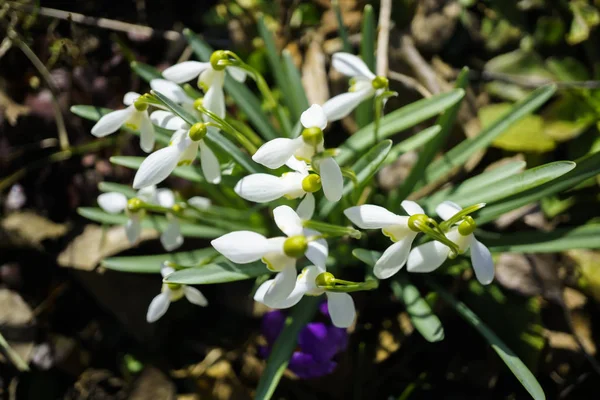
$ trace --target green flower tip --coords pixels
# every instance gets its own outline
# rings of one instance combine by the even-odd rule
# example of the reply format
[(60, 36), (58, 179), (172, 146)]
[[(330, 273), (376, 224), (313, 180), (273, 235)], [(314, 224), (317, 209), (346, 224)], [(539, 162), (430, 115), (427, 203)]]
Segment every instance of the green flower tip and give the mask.
[(412, 231), (417, 232), (422, 232), (422, 229), (420, 229), (420, 225), (421, 227), (425, 225), (426, 225), (429, 218), (424, 214), (415, 214), (411, 216), (410, 215), (408, 222), (408, 226)]
[(313, 193), (316, 192), (321, 189), (322, 185), (320, 176), (316, 174), (309, 174), (309, 175), (305, 177), (302, 181), (302, 188), (305, 192), (309, 193)]
[(218, 50), (213, 52), (210, 58), (210, 62), (211, 66), (214, 70), (221, 71), (225, 69), (227, 65), (222, 65), (220, 61), (225, 60), (229, 59), (227, 53), (223, 50)]
[(193, 107), (194, 109), (198, 109), (198, 108), (203, 106), (203, 98), (201, 97), (196, 99), (195, 99), (193, 103)]
[(140, 96), (133, 104), (136, 110), (142, 112), (140, 111), (144, 111), (148, 109), (148, 105), (145, 100), (144, 97), (145, 96)]
[(134, 212), (134, 213), (138, 211), (142, 208), (143, 204), (142, 200), (141, 200), (137, 198), (131, 198), (133, 199), (129, 199), (127, 204), (127, 208), (130, 212)]
[(286, 239), (284, 243), (283, 249), (286, 256), (293, 258), (301, 258), (305, 253), (308, 247), (308, 243), (307, 238), (301, 235), (296, 235), (298, 236), (293, 236)]
[(376, 76), (372, 81), (372, 87), (375, 89), (387, 89), (389, 86), (389, 82), (387, 78), (382, 76)]
[(191, 127), (189, 131), (189, 137), (194, 141), (199, 141), (203, 139), (206, 135), (207, 133), (207, 127), (206, 123), (198, 122)]
[(467, 236), (473, 233), (477, 227), (476, 223), (472, 217), (468, 216), (467, 215), (459, 225), (458, 228), (458, 232), (463, 236)]
[(318, 275), (315, 280), (315, 283), (320, 287), (334, 286), (335, 284), (335, 277), (332, 273), (328, 272), (323, 272)]
[(307, 128), (302, 131), (302, 135), (303, 141), (307, 144), (312, 146), (316, 146), (323, 142), (323, 133), (321, 129), (317, 127), (310, 127), (312, 128)]

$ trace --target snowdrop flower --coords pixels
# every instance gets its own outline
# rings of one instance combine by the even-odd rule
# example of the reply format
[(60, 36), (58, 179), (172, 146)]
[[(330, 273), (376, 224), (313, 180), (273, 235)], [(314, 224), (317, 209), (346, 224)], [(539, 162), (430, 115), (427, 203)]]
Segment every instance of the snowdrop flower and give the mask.
[(244, 264), (262, 260), (270, 270), (279, 272), (271, 282), (269, 289), (265, 289), (264, 298), (267, 303), (276, 304), (287, 298), (294, 288), (296, 280), (296, 260), (305, 256), (314, 264), (324, 269), (328, 253), (328, 247), (326, 241), (320, 237), (321, 233), (303, 227), (301, 218), (294, 210), (287, 206), (279, 206), (273, 210), (275, 222), (279, 228), (287, 237), (281, 237), (267, 238), (260, 234), (249, 231), (235, 231), (214, 239), (211, 243), (214, 248), (232, 262), (240, 264)]
[[(472, 265), (477, 279), (480, 283), (485, 285), (491, 283), (494, 277), (494, 266), (491, 254), (488, 248), (476, 239), (473, 233), (476, 227), (475, 221), (471, 217), (466, 216), (457, 223), (446, 235), (448, 239), (457, 244), (461, 253), (466, 252), (470, 247)], [(449, 247), (437, 241), (431, 241), (413, 249), (409, 255), (407, 268), (409, 272), (430, 272), (440, 267), (449, 255), (450, 251)], [(436, 209), (437, 214), (445, 220), (448, 220), (463, 209), (459, 206), (451, 201), (445, 201), (439, 205)]]
[(103, 137), (113, 133), (123, 126), (140, 131), (140, 146), (142, 150), (148, 153), (152, 151), (155, 141), (155, 137), (154, 128), (148, 114), (148, 105), (140, 99), (140, 94), (133, 92), (129, 92), (125, 94), (123, 101), (127, 108), (111, 112), (101, 117), (98, 121), (92, 128), (91, 133), (97, 137)]
[(348, 92), (336, 96), (330, 99), (323, 105), (323, 109), (327, 117), (328, 121), (335, 121), (343, 118), (350, 114), (360, 103), (369, 98), (378, 95), (388, 88), (388, 79), (381, 76), (376, 76), (360, 58), (349, 53), (339, 52), (332, 55), (332, 66), (341, 73), (352, 78), (350, 88)]
[(168, 80), (178, 83), (183, 83), (189, 81), (198, 77), (198, 86), (204, 90), (203, 107), (211, 111), (221, 118), (224, 118), (226, 113), (223, 87), (226, 70), (237, 82), (244, 82), (246, 77), (246, 72), (242, 69), (238, 67), (220, 65), (219, 62), (224, 56), (222, 51), (215, 51), (212, 55), (209, 62), (187, 61), (171, 66), (163, 71), (163, 76)]
[(315, 296), (326, 294), (328, 303), (328, 309), (333, 323), (336, 327), (343, 328), (349, 327), (355, 319), (356, 314), (354, 302), (352, 298), (348, 293), (328, 291), (318, 286), (317, 282), (319, 278), (325, 276), (325, 268), (312, 265), (305, 268), (298, 276), (292, 292), (286, 298), (273, 300), (266, 296), (275, 283), (275, 279), (269, 280), (263, 283), (257, 290), (254, 297), (255, 301), (260, 302), (272, 308), (283, 309), (291, 307), (299, 302), (304, 295)]
[[(287, 163), (292, 158), (312, 163), (315, 155), (325, 151), (324, 145), (323, 132), (327, 125), (327, 117), (319, 105), (314, 104), (302, 113), (300, 121), (304, 129), (301, 135), (296, 139), (276, 138), (262, 145), (252, 157), (254, 161), (272, 169), (276, 169)], [(328, 200), (335, 202), (341, 199), (343, 188), (343, 177), (339, 165), (332, 157), (323, 157), (314, 163), (318, 168), (322, 182), (323, 191)]]
[[(165, 188), (157, 190), (155, 186), (148, 186), (138, 191), (136, 197), (128, 200), (126, 196), (118, 192), (109, 192), (99, 195), (97, 200), (100, 207), (105, 211), (111, 214), (119, 214), (125, 210), (129, 218), (125, 226), (126, 236), (131, 244), (136, 244), (141, 233), (141, 222), (145, 215), (145, 210), (139, 208), (140, 202), (159, 205), (166, 208), (172, 208), (175, 202), (175, 198), (173, 192), (169, 189)], [(165, 230), (161, 235), (160, 239), (166, 251), (170, 251), (180, 246), (183, 242), (183, 238), (180, 232), (179, 222), (175, 217), (171, 215), (169, 224)]]
[(164, 79), (154, 79), (150, 81), (150, 86), (153, 91), (161, 93), (175, 103), (180, 105), (189, 112), (195, 113), (194, 105), (195, 103), (195, 99), (191, 97), (177, 84), (171, 81)]
[(177, 166), (191, 164), (195, 159), (199, 150), (202, 171), (207, 181), (216, 184), (221, 181), (221, 173), (218, 159), (203, 139), (212, 127), (208, 127), (203, 123), (196, 123), (190, 128), (179, 117), (173, 116), (158, 122), (164, 126), (179, 127), (173, 134), (170, 145), (151, 154), (143, 161), (134, 178), (133, 187), (137, 189), (152, 185), (156, 185), (166, 179)]
[[(161, 293), (155, 297), (151, 302), (148, 309), (146, 318), (148, 323), (156, 322), (159, 319), (166, 313), (171, 303), (175, 301), (179, 300), (185, 296), (188, 301), (194, 304), (204, 307), (208, 305), (208, 301), (200, 291), (194, 287), (180, 284), (164, 283), (162, 285)], [(162, 265), (161, 272), (162, 277), (165, 278), (176, 270), (164, 264)]]
[(370, 204), (352, 207), (345, 210), (344, 213), (353, 223), (362, 229), (382, 229), (383, 234), (389, 237), (394, 243), (386, 249), (374, 266), (374, 273), (377, 278), (382, 279), (386, 279), (397, 273), (404, 265), (407, 261), (410, 249), (415, 238), (420, 231), (411, 224), (411, 217), (425, 214), (423, 210), (416, 202), (404, 200), (401, 205), (410, 216), (401, 216), (393, 213), (382, 207)]

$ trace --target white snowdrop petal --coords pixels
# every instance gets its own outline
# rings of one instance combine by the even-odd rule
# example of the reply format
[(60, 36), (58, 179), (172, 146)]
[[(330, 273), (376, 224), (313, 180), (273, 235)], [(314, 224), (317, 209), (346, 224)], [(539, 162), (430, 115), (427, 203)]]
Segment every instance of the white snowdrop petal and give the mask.
[(264, 304), (273, 308), (278, 308), (278, 305), (285, 301), (292, 292), (295, 286), (297, 273), (294, 265), (288, 265), (279, 272), (275, 277), (272, 283), (264, 294)]
[(295, 139), (277, 138), (263, 144), (252, 157), (254, 161), (267, 167), (267, 168), (274, 169), (281, 167), (291, 158), (296, 150), (302, 146), (302, 138)]
[[(324, 270), (326, 267), (326, 262), (328, 255), (328, 245), (325, 239), (318, 239), (309, 242), (305, 255), (314, 265)], [(304, 229), (304, 235), (308, 237), (311, 236), (318, 236), (322, 234), (317, 231), (309, 229)]]
[(356, 316), (355, 306), (352, 297), (347, 293), (327, 292), (328, 304), (328, 310), (333, 324), (339, 328), (347, 328), (351, 326)]
[(382, 207), (374, 205), (366, 204), (367, 205), (355, 206), (344, 210), (344, 213), (349, 220), (361, 229), (381, 229), (385, 227), (397, 224), (398, 225), (406, 225), (408, 222), (408, 217), (403, 217), (393, 213)]
[(191, 303), (200, 306), (204, 307), (208, 305), (208, 302), (204, 295), (196, 288), (189, 286), (185, 285), (183, 289), (184, 290), (184, 294), (187, 300)]
[(169, 295), (169, 291), (164, 291), (155, 297), (151, 302), (148, 309), (146, 318), (147, 322), (151, 323), (155, 322), (159, 319), (166, 313), (168, 309), (170, 304)]
[(232, 78), (241, 83), (245, 81), (247, 76), (247, 72), (243, 69), (238, 67), (233, 66), (228, 66), (225, 70), (230, 74)]
[(389, 278), (395, 274), (406, 264), (412, 243), (416, 236), (416, 232), (414, 235), (408, 236), (388, 247), (376, 263), (374, 267), (374, 273), (377, 278), (381, 279), (385, 279)]
[(326, 128), (327, 124), (327, 117), (321, 106), (316, 104), (313, 104), (305, 111), (301, 114), (300, 122), (305, 128), (309, 128), (316, 127), (322, 130)]
[(268, 174), (258, 173), (260, 174), (252, 174), (240, 179), (233, 190), (241, 197), (247, 200), (259, 203), (266, 203), (277, 199), (286, 194), (287, 185), (278, 177)]
[(306, 162), (302, 160), (300, 160), (294, 156), (291, 156), (285, 163), (285, 165), (289, 167), (291, 169), (304, 175), (308, 175), (309, 171), (309, 170), (308, 166)]
[(128, 107), (128, 108), (111, 112), (107, 114), (100, 118), (96, 124), (92, 127), (91, 132), (93, 136), (100, 137), (104, 137), (115, 132), (121, 128), (127, 121), (136, 110), (133, 106)]
[(99, 195), (97, 199), (99, 206), (105, 211), (111, 214), (117, 214), (122, 212), (126, 209), (128, 200), (126, 196), (121, 193), (115, 192), (107, 192)]
[(236, 231), (224, 235), (211, 241), (211, 245), (221, 254), (233, 262), (243, 264), (260, 260), (270, 249), (269, 241), (264, 236), (252, 231)]
[(472, 265), (477, 279), (481, 284), (486, 285), (491, 283), (494, 278), (494, 263), (490, 251), (485, 245), (478, 241), (473, 236), (470, 248)]
[(175, 272), (175, 270), (174, 268), (164, 264), (164, 263), (162, 264), (160, 272), (162, 277), (165, 278), (170, 275), (170, 274)]
[(343, 93), (333, 97), (324, 103), (322, 107), (327, 117), (330, 122), (339, 120), (347, 116), (363, 101), (373, 95), (374, 91), (370, 89), (365, 89), (365, 90)]
[(179, 104), (187, 104), (195, 102), (179, 85), (171, 81), (164, 79), (154, 79), (150, 81), (150, 86), (153, 90), (162, 94), (168, 98), (172, 101)]
[(152, 152), (155, 142), (155, 135), (154, 128), (148, 115), (147, 111), (143, 111), (140, 120), (140, 125), (139, 129), (140, 133), (140, 147), (144, 152), (148, 153)]
[(187, 203), (195, 207), (203, 210), (208, 209), (209, 209), (212, 203), (210, 199), (203, 197), (199, 196), (195, 196), (187, 200)]
[(166, 251), (170, 252), (180, 247), (183, 243), (184, 239), (181, 233), (180, 224), (176, 217), (172, 217), (166, 229), (162, 233), (160, 237), (161, 243)]
[(461, 211), (463, 209), (458, 205), (450, 201), (445, 201), (441, 203), (436, 207), (436, 212), (442, 219), (447, 220), (449, 219), (457, 213)]
[(123, 100), (123, 104), (127, 106), (129, 106), (133, 104), (141, 95), (139, 93), (133, 92), (127, 92), (124, 96)]
[(297, 207), (296, 212), (301, 219), (305, 221), (311, 219), (314, 213), (315, 209), (315, 196), (311, 193), (307, 193), (304, 198)]
[(200, 154), (201, 165), (202, 171), (206, 180), (211, 183), (216, 184), (220, 183), (221, 179), (221, 172), (220, 165), (218, 159), (210, 147), (209, 147), (203, 140), (199, 142)]
[(131, 244), (135, 244), (138, 240), (141, 233), (141, 221), (139, 215), (131, 215), (127, 222), (125, 226), (125, 230), (128, 240)]
[(438, 241), (432, 241), (416, 247), (410, 251), (407, 263), (407, 270), (410, 272), (415, 272), (424, 273), (433, 271), (441, 266), (449, 255), (450, 248)]
[(144, 187), (137, 191), (136, 196), (137, 197), (143, 201), (146, 202), (153, 204), (158, 204), (158, 198), (156, 185), (150, 185), (145, 187)]
[(274, 220), (279, 229), (289, 237), (292, 236), (301, 235), (303, 231), (302, 221), (296, 212), (292, 208), (288, 206), (283, 205), (275, 208), (273, 211)]
[(413, 201), (407, 200), (403, 200), (405, 201), (402, 201), (401, 205), (408, 214), (412, 216), (412, 215), (419, 214), (425, 214), (425, 212), (420, 205)]
[(332, 202), (336, 202), (341, 199), (343, 192), (343, 178), (341, 170), (336, 161), (332, 157), (327, 157), (320, 162), (320, 175), (322, 182), (322, 187), (325, 197)]
[(210, 86), (203, 99), (202, 103), (203, 107), (212, 112), (222, 119), (225, 118), (226, 113), (224, 93), (222, 85), (217, 85), (213, 84), (215, 85)]
[(185, 147), (176, 145), (172, 145), (159, 150), (158, 150), (151, 154), (143, 161), (134, 178), (133, 187), (135, 189), (139, 189), (146, 186), (155, 185), (166, 179), (176, 167)]
[(158, 205), (159, 205), (166, 208), (170, 208), (174, 206), (175, 204), (175, 196), (174, 192), (170, 189), (166, 188), (162, 188), (157, 190), (156, 191), (156, 198)]
[(150, 118), (153, 123), (158, 126), (165, 129), (170, 130), (177, 130), (188, 127), (187, 123), (180, 117), (168, 111), (160, 110), (156, 110), (150, 114)]
[(376, 76), (368, 67), (364, 61), (359, 57), (349, 53), (339, 52), (332, 55), (332, 65), (334, 69), (347, 76), (354, 77), (364, 77), (370, 80), (374, 79)]
[(207, 62), (187, 61), (172, 66), (164, 70), (162, 74), (167, 79), (176, 83), (184, 83), (193, 79), (199, 76), (201, 72), (209, 68), (211, 64)]

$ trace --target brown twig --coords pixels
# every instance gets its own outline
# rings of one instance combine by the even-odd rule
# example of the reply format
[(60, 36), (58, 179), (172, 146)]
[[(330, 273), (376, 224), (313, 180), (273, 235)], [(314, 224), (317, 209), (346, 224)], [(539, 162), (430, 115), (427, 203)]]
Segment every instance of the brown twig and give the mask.
[(382, 0), (380, 7), (379, 22), (378, 20), (379, 30), (377, 39), (376, 64), (376, 73), (380, 76), (387, 76), (388, 68), (388, 54), (389, 36), (390, 26), (391, 10), (392, 4), (391, 0)]
[(423, 96), (424, 98), (428, 98), (432, 96), (432, 94), (426, 87), (421, 84), (415, 79), (407, 75), (402, 74), (391, 70), (388, 73), (388, 77), (393, 80), (397, 81), (401, 83), (406, 87), (417, 92)]

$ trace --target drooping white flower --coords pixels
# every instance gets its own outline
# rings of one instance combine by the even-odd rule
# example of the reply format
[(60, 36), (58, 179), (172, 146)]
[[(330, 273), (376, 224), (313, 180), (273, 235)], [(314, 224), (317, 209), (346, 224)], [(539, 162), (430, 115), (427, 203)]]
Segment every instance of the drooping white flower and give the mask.
[(284, 299), (278, 302), (274, 302), (266, 296), (270, 288), (275, 284), (274, 280), (265, 281), (257, 290), (254, 297), (255, 301), (261, 302), (269, 307), (279, 309), (283, 309), (291, 307), (299, 302), (304, 295), (314, 296), (318, 296), (325, 293), (327, 297), (329, 313), (333, 323), (336, 327), (343, 328), (348, 328), (354, 321), (356, 314), (354, 302), (352, 298), (348, 293), (340, 292), (331, 292), (317, 286), (316, 281), (317, 276), (325, 271), (325, 269), (317, 266), (312, 265), (305, 268), (298, 276), (293, 291)]
[(327, 117), (328, 121), (335, 121), (343, 118), (350, 114), (361, 102), (382, 92), (387, 85), (387, 80), (383, 77), (376, 76), (360, 58), (350, 53), (339, 52), (332, 55), (332, 66), (341, 73), (352, 78), (350, 90), (346, 93), (335, 96), (327, 101), (323, 105), (323, 109)]
[(296, 260), (304, 255), (314, 264), (324, 269), (328, 253), (328, 246), (324, 239), (318, 238), (322, 234), (313, 230), (304, 228), (300, 217), (294, 210), (287, 206), (279, 206), (273, 210), (275, 222), (279, 228), (287, 237), (281, 237), (267, 238), (255, 232), (247, 231), (235, 231), (214, 239), (211, 243), (216, 250), (234, 263), (244, 264), (262, 260), (270, 270), (278, 272), (269, 289), (265, 294), (266, 301), (275, 304), (288, 297), (295, 285), (296, 277)]
[[(457, 226), (452, 227), (445, 236), (451, 241), (457, 244), (461, 253), (465, 252), (470, 249), (472, 265), (477, 279), (480, 283), (485, 285), (491, 283), (494, 277), (494, 266), (491, 254), (488, 248), (476, 239), (473, 233), (474, 227), (468, 224), (462, 225), (463, 221), (459, 221)], [(430, 272), (440, 267), (450, 254), (450, 248), (442, 243), (437, 241), (432, 241), (416, 247), (410, 252), (407, 268), (409, 272)], [(449, 201), (443, 201), (436, 209), (437, 214), (445, 220), (449, 219), (462, 210), (461, 206)]]
[[(386, 279), (397, 273), (404, 265), (407, 261), (412, 243), (419, 232), (409, 228), (409, 217), (395, 214), (382, 207), (374, 205), (361, 205), (346, 209), (344, 213), (354, 224), (363, 229), (382, 229), (382, 232), (391, 239), (394, 243), (385, 250), (374, 266), (374, 273), (377, 278), (382, 279)], [(418, 214), (424, 214), (423, 210), (417, 203), (405, 200), (400, 204), (410, 216)]]
[(187, 61), (171, 66), (163, 71), (163, 76), (168, 80), (178, 83), (183, 83), (189, 81), (198, 77), (198, 86), (204, 90), (203, 107), (214, 113), (221, 118), (225, 118), (226, 111), (223, 87), (226, 71), (236, 80), (240, 82), (244, 82), (246, 77), (246, 73), (243, 69), (232, 66), (228, 66), (218, 70), (213, 68), (210, 62)]
[(136, 101), (141, 95), (134, 92), (127, 92), (124, 97), (123, 102), (127, 107), (121, 110), (117, 110), (109, 113), (100, 118), (92, 128), (91, 133), (97, 137), (103, 137), (115, 132), (123, 126), (140, 131), (140, 146), (142, 150), (148, 153), (152, 151), (155, 141), (155, 135), (154, 128), (148, 114), (148, 104), (137, 102)]
[[(148, 309), (146, 318), (148, 323), (156, 322), (159, 319), (166, 313), (171, 303), (175, 301), (179, 300), (185, 296), (188, 301), (194, 304), (204, 307), (208, 305), (208, 301), (200, 291), (194, 287), (181, 284), (171, 284), (163, 283), (162, 286), (161, 293), (155, 297), (151, 302)], [(165, 278), (176, 270), (164, 264), (162, 265), (161, 272), (162, 277)]]
[[(117, 192), (107, 192), (99, 195), (97, 200), (100, 207), (105, 211), (112, 214), (119, 214), (125, 211), (129, 218), (125, 226), (126, 236), (131, 244), (136, 244), (141, 233), (141, 222), (145, 215), (145, 211), (143, 210), (132, 212), (128, 210), (128, 199), (124, 194)], [(159, 205), (166, 208), (172, 208), (175, 203), (175, 197), (171, 190), (166, 188), (158, 189), (154, 186), (148, 186), (138, 191), (136, 197), (145, 203)], [(170, 222), (166, 229), (162, 233), (160, 239), (166, 251), (171, 251), (181, 246), (183, 239), (180, 230), (179, 222), (175, 216), (169, 213), (167, 216)]]
[(190, 127), (179, 117), (163, 111), (151, 114), (158, 125), (167, 129), (177, 129), (174, 133), (168, 146), (151, 154), (143, 161), (134, 178), (133, 187), (137, 189), (152, 185), (156, 185), (166, 179), (178, 165), (189, 165), (195, 160), (199, 150), (202, 171), (207, 181), (216, 184), (221, 181), (221, 173), (218, 159), (204, 140), (207, 131), (217, 129), (211, 126), (207, 127), (201, 122)]
[[(281, 138), (274, 139), (262, 145), (252, 157), (254, 161), (272, 169), (278, 168), (290, 162), (291, 157), (311, 164), (315, 155), (324, 151), (323, 129), (327, 127), (327, 119), (323, 110), (319, 105), (314, 104), (302, 113), (300, 121), (304, 129), (302, 135), (295, 139)], [(335, 202), (341, 198), (343, 189), (343, 178), (340, 167), (332, 157), (323, 157), (318, 162), (318, 167), (321, 178), (324, 193), (328, 200)]]

